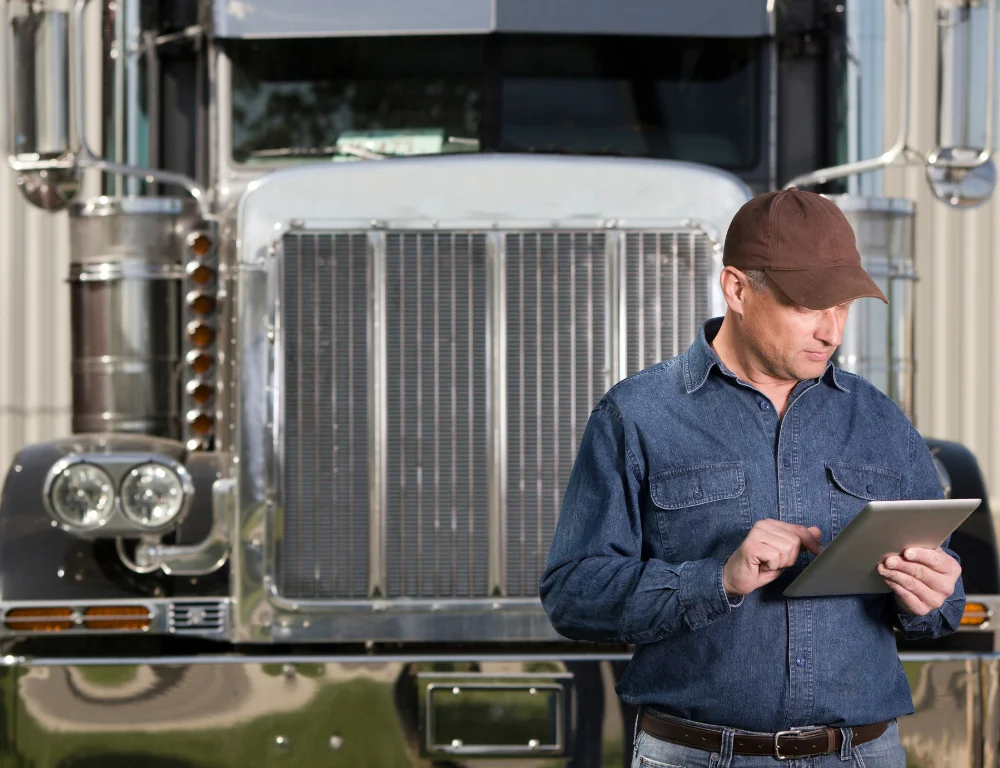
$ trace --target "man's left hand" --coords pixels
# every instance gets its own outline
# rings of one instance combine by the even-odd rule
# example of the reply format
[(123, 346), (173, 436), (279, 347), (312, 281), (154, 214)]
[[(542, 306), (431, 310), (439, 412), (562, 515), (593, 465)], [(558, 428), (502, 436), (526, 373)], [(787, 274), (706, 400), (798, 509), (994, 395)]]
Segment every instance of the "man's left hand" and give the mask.
[(901, 557), (896, 555), (886, 558), (878, 567), (878, 571), (895, 594), (899, 603), (912, 614), (923, 616), (941, 607), (947, 598), (953, 594), (957, 580), (961, 574), (961, 565), (941, 548), (931, 549), (912, 547), (905, 550)]

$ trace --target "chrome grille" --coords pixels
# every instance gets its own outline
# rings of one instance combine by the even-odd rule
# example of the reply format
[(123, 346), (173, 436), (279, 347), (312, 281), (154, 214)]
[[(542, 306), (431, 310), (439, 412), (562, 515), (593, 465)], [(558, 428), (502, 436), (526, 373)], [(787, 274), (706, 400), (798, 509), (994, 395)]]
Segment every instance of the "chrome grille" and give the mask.
[(712, 243), (703, 232), (693, 230), (666, 232), (630, 232), (625, 235), (625, 287), (627, 342), (627, 376), (658, 362), (672, 358), (687, 349), (700, 326), (709, 317), (710, 301), (710, 277), (712, 273)]
[[(292, 599), (418, 598), (487, 597), (495, 585), (508, 597), (534, 597), (581, 436), (592, 408), (615, 380), (685, 350), (710, 312), (713, 242), (701, 231), (549, 231), (374, 230), (369, 232), (294, 232), (284, 237), (281, 327), (281, 500), (278, 572), (280, 593)], [(492, 435), (491, 416), (504, 419)]]
[(451, 597), (482, 595), (487, 592), (488, 488), (488, 429), (486, 399), (487, 309), (486, 234), (411, 232), (386, 234), (387, 473), (386, 540), (386, 588), (388, 596)]
[(283, 495), (283, 545), (281, 555), (281, 587), (284, 594), (298, 598), (366, 597), (368, 588), (368, 455), (367, 292), (368, 240), (366, 234), (291, 234), (284, 238), (283, 320), (285, 324), (284, 347), (285, 473)]
[(602, 233), (547, 233), (515, 233), (506, 236), (507, 372), (507, 583), (509, 596), (535, 596), (576, 450), (592, 407), (610, 386), (608, 353), (606, 239)]
[(194, 601), (190, 602), (175, 602), (170, 604), (168, 612), (168, 626), (170, 632), (178, 634), (210, 634), (223, 632), (226, 628), (228, 621), (228, 606), (225, 602), (217, 601)]

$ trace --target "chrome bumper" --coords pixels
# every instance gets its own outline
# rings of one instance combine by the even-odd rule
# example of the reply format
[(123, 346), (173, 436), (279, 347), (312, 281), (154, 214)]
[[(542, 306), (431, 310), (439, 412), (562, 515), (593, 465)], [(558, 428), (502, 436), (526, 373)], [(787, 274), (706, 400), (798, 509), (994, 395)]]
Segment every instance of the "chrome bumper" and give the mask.
[[(483, 757), (506, 757), (505, 766), (628, 766), (636, 711), (619, 703), (613, 685), (628, 661), (628, 655), (565, 658), (556, 656), (252, 657), (230, 655), (195, 658), (144, 658), (108, 660), (6, 658), (0, 672), (4, 716), (2, 752), (20, 763), (43, 767), (125, 765), (177, 766), (264, 765), (311, 766), (420, 766), (436, 759), (457, 767), (479, 765)], [(1000, 718), (1000, 654), (957, 654), (900, 654), (913, 691), (916, 714), (899, 721), (909, 766), (995, 766)]]

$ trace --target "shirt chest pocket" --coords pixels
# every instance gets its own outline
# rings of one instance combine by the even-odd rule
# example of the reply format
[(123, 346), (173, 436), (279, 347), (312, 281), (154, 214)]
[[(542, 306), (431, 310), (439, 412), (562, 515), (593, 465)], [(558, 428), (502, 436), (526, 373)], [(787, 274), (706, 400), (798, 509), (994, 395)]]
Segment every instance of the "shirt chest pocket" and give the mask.
[(895, 471), (870, 465), (836, 461), (830, 461), (825, 464), (829, 482), (831, 527), (831, 538), (839, 533), (864, 507), (870, 501), (899, 500), (901, 490), (901, 475)]
[(670, 562), (680, 562), (731, 553), (750, 529), (750, 511), (743, 463), (727, 463), (706, 463), (669, 469), (652, 475), (649, 482), (652, 510), (661, 551), (658, 555)]

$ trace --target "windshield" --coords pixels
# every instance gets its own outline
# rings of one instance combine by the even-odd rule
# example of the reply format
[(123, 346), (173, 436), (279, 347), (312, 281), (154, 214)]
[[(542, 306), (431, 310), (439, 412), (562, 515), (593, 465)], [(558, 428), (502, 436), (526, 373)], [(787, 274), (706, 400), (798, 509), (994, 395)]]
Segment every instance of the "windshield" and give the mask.
[(477, 151), (609, 154), (689, 160), (731, 169), (748, 169), (758, 164), (760, 137), (760, 40), (522, 35), (403, 37), (287, 40), (237, 40), (226, 43), (232, 62), (232, 136), (234, 160), (241, 163), (265, 163), (301, 158), (351, 159)]

